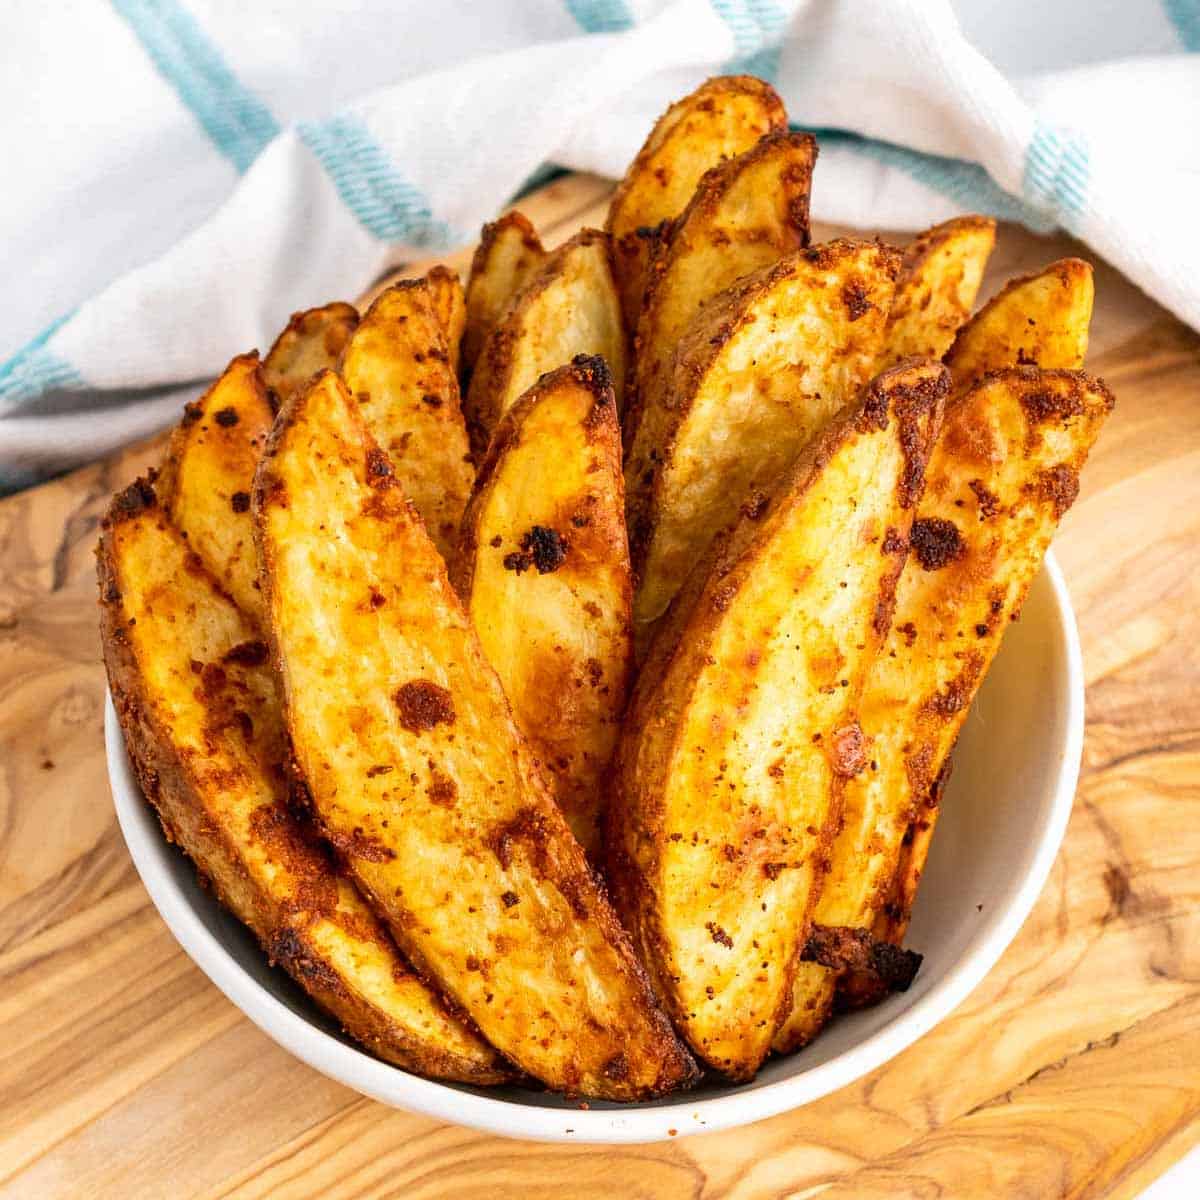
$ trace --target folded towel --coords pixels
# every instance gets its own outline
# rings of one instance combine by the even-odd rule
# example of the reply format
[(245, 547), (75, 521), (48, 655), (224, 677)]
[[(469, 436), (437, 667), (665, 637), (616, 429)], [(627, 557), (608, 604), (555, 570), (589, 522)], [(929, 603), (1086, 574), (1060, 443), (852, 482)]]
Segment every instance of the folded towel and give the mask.
[(1078, 236), (1185, 321), (1200, 328), (1200, 175), (1200, 4), (1195, 0), (960, 0), (538, 0), (395, 5), (377, 0), (345, 0), (337, 5), (247, 5), (241, 0), (112, 0), (111, 5), (36, 5), (6, 29), (0, 90), (6, 186), (0, 192), (0, 233), (9, 281), (0, 322), (0, 489), (10, 490), (105, 453), (160, 426), (238, 351), (268, 344), (292, 310), (355, 293), (404, 256), (462, 245), (546, 163), (618, 176), (664, 107), (713, 73), (750, 72), (774, 82), (798, 127), (817, 130), (822, 148), (812, 205), (816, 218), (873, 228), (914, 230), (961, 212), (979, 211)]

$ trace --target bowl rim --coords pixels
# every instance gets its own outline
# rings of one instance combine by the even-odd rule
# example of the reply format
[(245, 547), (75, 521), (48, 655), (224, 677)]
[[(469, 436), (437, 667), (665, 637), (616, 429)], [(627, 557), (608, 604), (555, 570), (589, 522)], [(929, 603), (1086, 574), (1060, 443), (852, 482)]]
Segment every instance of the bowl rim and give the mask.
[(1009, 904), (997, 908), (968, 950), (927, 993), (877, 1031), (831, 1059), (782, 1080), (712, 1098), (689, 1100), (685, 1092), (677, 1102), (590, 1109), (537, 1106), (471, 1092), (405, 1072), (335, 1037), (291, 1009), (242, 968), (232, 954), (206, 926), (171, 876), (156, 860), (163, 847), (157, 820), (146, 822), (146, 806), (127, 755), (110, 694), (105, 700), (105, 743), (110, 785), (121, 833), (151, 901), (181, 947), (218, 989), (269, 1037), (312, 1068), (381, 1103), (479, 1131), (524, 1140), (587, 1144), (637, 1144), (718, 1131), (762, 1120), (807, 1104), (865, 1075), (909, 1047), (950, 1014), (987, 975), (1025, 921), (1044, 886), (1066, 830), (1078, 779), (1084, 732), (1084, 679), (1078, 630), (1064, 577), (1051, 551), (1043, 561), (1066, 664), (1065, 737), (1052, 800), (1028, 868)]

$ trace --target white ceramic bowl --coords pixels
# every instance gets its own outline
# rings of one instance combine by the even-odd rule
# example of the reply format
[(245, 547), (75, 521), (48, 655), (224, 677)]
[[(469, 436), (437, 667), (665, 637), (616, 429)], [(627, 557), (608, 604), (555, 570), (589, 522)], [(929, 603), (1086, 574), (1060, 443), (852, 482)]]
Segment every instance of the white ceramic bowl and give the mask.
[(166, 842), (130, 768), (111, 701), (106, 708), (106, 740), (110, 779), (120, 825), (136, 866), (156, 907), (183, 948), (225, 995), (269, 1036), (314, 1068), (386, 1104), (501, 1135), (551, 1141), (637, 1143), (746, 1124), (803, 1105), (864, 1075), (912, 1044), (952, 1011), (983, 978), (1020, 928), (1044, 885), (1070, 814), (1080, 760), (1084, 718), (1083, 679), (1077, 631), (1064, 580), (1049, 555), (1017, 623), (1010, 628), (963, 732), (907, 943), (926, 956), (913, 987), (872, 1009), (836, 1019), (812, 1046), (791, 1057), (769, 1061), (754, 1082), (733, 1088), (710, 1082), (677, 1097), (640, 1105), (593, 1104), (586, 1110), (556, 1097), (517, 1087), (486, 1089), (428, 1081), (376, 1060), (352, 1045), (279, 970), (272, 970), (250, 934), (198, 885), (192, 864)]

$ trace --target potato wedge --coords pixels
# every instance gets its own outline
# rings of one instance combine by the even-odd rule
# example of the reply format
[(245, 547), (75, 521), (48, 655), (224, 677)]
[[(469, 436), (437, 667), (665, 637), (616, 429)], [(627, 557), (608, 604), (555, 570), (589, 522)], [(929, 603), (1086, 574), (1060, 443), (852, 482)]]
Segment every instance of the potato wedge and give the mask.
[(466, 323), (462, 343), (462, 375), (466, 378), (473, 369), (487, 336), (499, 321), (512, 297), (521, 290), (546, 258), (546, 252), (531, 222), (519, 211), (510, 211), (494, 222), (485, 225), (472, 261), (466, 289)]
[(719, 530), (732, 522), (742, 504), (753, 508), (810, 439), (871, 378), (883, 335), (900, 254), (875, 242), (837, 241), (799, 252), (745, 278), (707, 304), (679, 343), (669, 401), (645, 411), (626, 463), (627, 512), (635, 580), (635, 639), (642, 648), (692, 565)]
[(614, 260), (623, 314), (629, 330), (637, 328), (653, 231), (663, 222), (673, 220), (687, 205), (702, 175), (726, 157), (736, 156), (751, 148), (764, 134), (787, 129), (787, 115), (781, 98), (766, 82), (750, 76), (713, 77), (661, 115), (612, 197), (606, 227), (614, 242)]
[(711, 562), (686, 611), (682, 597), (639, 678), (618, 752), (610, 833), (610, 879), (623, 917), (678, 1027), (701, 1059), (736, 1080), (753, 1077), (790, 1005), (792, 979), (808, 930), (846, 780), (866, 766), (856, 710), (863, 680), (885, 631), (925, 465), (950, 382), (939, 363), (900, 366), (873, 381), (861, 402), (850, 406), (803, 451), (787, 480), (761, 510), (744, 517)]
[(683, 332), (705, 302), (750, 272), (769, 266), (788, 253), (808, 245), (809, 196), (817, 143), (810, 135), (783, 131), (764, 136), (754, 147), (709, 169), (700, 181), (690, 203), (676, 221), (669, 239), (652, 256), (635, 343), (635, 382), (624, 419), (627, 443), (632, 443), (641, 412), (666, 402), (676, 348)]
[(461, 368), (461, 346), (466, 324), (466, 304), (464, 290), (457, 272), (443, 265), (437, 265), (429, 270), (424, 277), (429, 290), (430, 301), (434, 312), (442, 328), (450, 360), (451, 369), (457, 379)]
[(611, 378), (603, 359), (581, 357), (541, 378), (501, 420), (481, 469), (464, 519), (462, 545), (452, 577), (521, 728), (547, 774), (559, 806), (576, 837), (593, 861), (598, 857), (604, 804), (602, 781), (614, 752), (632, 672), (632, 589), (625, 524), (620, 437)]
[(603, 356), (612, 375), (619, 412), (625, 373), (625, 334), (614, 283), (608, 236), (587, 228), (550, 254), (524, 287), (512, 297), (499, 323), (492, 329), (475, 364), (468, 391), (466, 411), (474, 452), (481, 458), (498, 420), (541, 375), (568, 363), (579, 354)]
[[(925, 493), (911, 533), (911, 558), (898, 586), (894, 623), (864, 689), (860, 720), (870, 739), (870, 769), (846, 784), (842, 828), (832, 847), (831, 869), (813, 918), (822, 925), (870, 930), (885, 915), (875, 935), (899, 945), (913, 898), (906, 885), (899, 911), (885, 911), (909, 822), (932, 825), (948, 756), (1009, 622), (1014, 619), (1061, 517), (1077, 493), (1078, 473), (1114, 402), (1105, 385), (1080, 373), (1019, 368), (994, 374), (950, 402), (941, 436), (927, 467)], [(809, 963), (810, 990), (797, 996), (797, 1011), (776, 1040), (783, 1051), (812, 1037), (810, 1013), (829, 1001), (834, 975)]]
[(380, 294), (363, 317), (342, 356), (338, 371), (355, 397), (373, 436), (393, 460), (397, 475), (440, 553), (448, 560), (456, 549), (459, 525), (474, 482), (474, 475), (455, 373), (451, 369), (445, 338), (426, 280), (404, 280)]
[(952, 344), (959, 329), (970, 316), (995, 239), (996, 221), (983, 216), (966, 216), (947, 221), (924, 232), (906, 247), (889, 317), (885, 345), (877, 368), (883, 369), (911, 356), (942, 358)]
[(143, 791), (158, 812), (167, 836), (190, 856), (227, 908), (252, 929), (269, 956), (354, 1037), (380, 1057), (426, 1076), (492, 1084), (514, 1075), (496, 1052), (446, 1010), (439, 998), (409, 968), (356, 889), (295, 816), (288, 805), (287, 743), (276, 685), (259, 632), (237, 609), (157, 504), (152, 486), (141, 480), (116, 497), (103, 526), (98, 560), (104, 654), (114, 703)]
[(944, 360), (953, 374), (956, 389), (967, 389), (990, 372), (1018, 365), (1038, 365), (1049, 368), (1076, 369), (1082, 366), (1086, 352), (1094, 295), (1093, 270), (1089, 264), (1077, 259), (1063, 259), (1039, 273), (1012, 280), (960, 330)]
[(171, 436), (157, 490), (164, 508), (178, 527), (186, 531), (190, 545), (245, 614), (261, 626), (263, 613), (249, 499), (255, 468), (274, 418), (256, 353), (235, 357), (215, 384), (199, 400), (186, 406), (182, 420)]
[(354, 306), (343, 302), (332, 303), (293, 314), (288, 325), (272, 345), (263, 362), (263, 376), (265, 384), (276, 396), (279, 403), (286, 402), (297, 389), (303, 389), (318, 372), (335, 366), (360, 317)]
[(327, 372), (280, 414), (258, 473), (254, 509), (272, 633), (282, 675), (289, 732), (320, 823), (412, 962), (461, 1006), (500, 1052), (549, 1087), (620, 1100), (657, 1095), (691, 1081), (696, 1069), (660, 1011), (629, 942), (550, 794), (436, 551), (339, 377)]

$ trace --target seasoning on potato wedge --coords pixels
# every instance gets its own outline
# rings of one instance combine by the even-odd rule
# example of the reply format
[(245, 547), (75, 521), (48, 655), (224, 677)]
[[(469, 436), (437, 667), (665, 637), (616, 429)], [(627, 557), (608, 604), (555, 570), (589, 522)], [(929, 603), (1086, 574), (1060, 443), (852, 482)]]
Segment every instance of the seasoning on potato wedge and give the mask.
[(980, 216), (963, 216), (928, 229), (905, 248), (878, 368), (883, 369), (911, 356), (941, 359), (950, 347), (958, 331), (971, 314), (995, 240), (995, 220)]
[(289, 733), (318, 821), (410, 960), (464, 1010), (493, 1045), (527, 1073), (565, 1092), (620, 1100), (655, 1096), (692, 1081), (696, 1069), (657, 1004), (626, 936), (551, 795), (424, 527), (343, 383), (327, 372), (280, 414), (257, 476), (254, 511), (272, 635), (283, 685)]
[[(925, 493), (910, 535), (911, 553), (897, 590), (894, 624), (864, 687), (860, 720), (870, 743), (870, 768), (846, 784), (842, 830), (832, 845), (831, 869), (813, 919), (826, 926), (868, 930), (897, 945), (902, 939), (911, 898), (901, 911), (886, 912), (885, 904), (908, 827), (933, 822), (947, 760), (976, 693), (998, 649), (1004, 630), (1018, 611), (1058, 524), (1077, 493), (1079, 472), (1114, 402), (1101, 382), (1077, 372), (1016, 368), (994, 373), (948, 404), (942, 434), (927, 467)], [(783, 1051), (814, 1033), (805, 1014), (828, 1000), (834, 976), (810, 964), (811, 988), (796, 998), (797, 1011), (776, 1040)], [(851, 986), (863, 998), (865, 980), (860, 976)]]
[(113, 700), (136, 773), (170, 840), (181, 845), (227, 907), (252, 930), (273, 962), (281, 965), (314, 1000), (379, 1057), (428, 1076), (482, 1084), (499, 1082), (515, 1074), (494, 1050), (445, 1009), (438, 996), (411, 971), (358, 892), (288, 807), (287, 741), (275, 680), (260, 632), (231, 601), (157, 503), (153, 487), (144, 479), (117, 495), (103, 524), (98, 560), (104, 653)]
[(625, 524), (620, 437), (611, 378), (603, 359), (581, 357), (541, 378), (502, 419), (483, 463), (464, 519), (462, 545), (452, 578), (522, 730), (547, 774), (559, 806), (576, 837), (593, 861), (598, 861), (604, 804), (603, 780), (616, 746), (632, 673), (632, 589)]
[(753, 1077), (790, 1006), (792, 977), (807, 936), (847, 781), (867, 766), (856, 710), (863, 681), (886, 627), (929, 452), (949, 384), (943, 366), (925, 361), (885, 372), (808, 446), (774, 496), (742, 517), (726, 544), (714, 550), (656, 643), (637, 685), (618, 752), (611, 819), (609, 872), (622, 916), (676, 1024), (700, 1059), (737, 1081)]
[(990, 372), (1014, 366), (1035, 365), (1048, 368), (1079, 369), (1085, 359), (1094, 297), (1093, 271), (1090, 265), (1078, 259), (1068, 258), (1049, 265), (1043, 271), (1012, 280), (960, 329), (944, 360), (953, 373), (955, 389), (967, 389)]
[(613, 276), (608, 235), (587, 228), (551, 253), (522, 289), (512, 297), (501, 318), (488, 335), (474, 367), (467, 395), (466, 412), (474, 452), (481, 458), (498, 420), (541, 375), (569, 362), (579, 354), (603, 356), (612, 375), (619, 413), (625, 373), (625, 334)]
[(883, 336), (900, 254), (876, 242), (841, 240), (797, 252), (746, 277), (707, 303), (679, 343), (670, 400), (645, 411), (625, 466), (629, 532), (635, 577), (635, 636), (640, 651), (689, 570), (719, 530), (729, 524), (743, 505), (753, 510), (814, 434), (871, 379)]
[(372, 435), (392, 460), (397, 476), (442, 555), (449, 560), (455, 550), (461, 518), (475, 478), (455, 373), (451, 367), (443, 327), (436, 313), (429, 285), (425, 280), (405, 280), (380, 293), (363, 317), (343, 352), (338, 371), (355, 397)]
[(614, 259), (623, 314), (629, 330), (636, 329), (655, 228), (675, 218), (688, 204), (702, 175), (725, 158), (736, 156), (751, 148), (764, 134), (787, 129), (787, 116), (782, 100), (769, 84), (750, 76), (712, 77), (686, 97), (675, 103), (659, 118), (612, 197), (606, 227), (613, 239)]
[(462, 340), (462, 375), (469, 376), (488, 335), (499, 321), (512, 297), (521, 289), (546, 258), (546, 252), (531, 222), (519, 211), (510, 211), (495, 221), (484, 226), (471, 265), (466, 288), (466, 323)]
[(641, 413), (667, 402), (676, 347), (682, 334), (701, 306), (740, 277), (770, 265), (788, 253), (809, 244), (809, 198), (817, 145), (810, 135), (783, 131), (766, 135), (750, 149), (711, 168), (699, 181), (695, 194), (651, 259), (636, 336), (634, 383), (624, 420), (627, 444), (632, 443)]
[(190, 545), (245, 614), (256, 623), (262, 623), (262, 604), (250, 506), (250, 491), (255, 468), (274, 418), (256, 353), (235, 357), (220, 378), (199, 400), (186, 406), (180, 423), (171, 436), (157, 488), (163, 506), (178, 527), (186, 531)]
[(442, 265), (436, 265), (423, 276), (429, 291), (430, 303), (442, 329), (449, 357), (451, 370), (457, 379), (461, 369), (461, 352), (466, 323), (466, 302), (463, 286), (456, 271)]
[(359, 319), (358, 310), (348, 303), (335, 302), (295, 313), (269, 350), (263, 362), (263, 378), (266, 385), (275, 395), (279, 403), (286, 402), (296, 390), (303, 389), (319, 371), (335, 366)]

